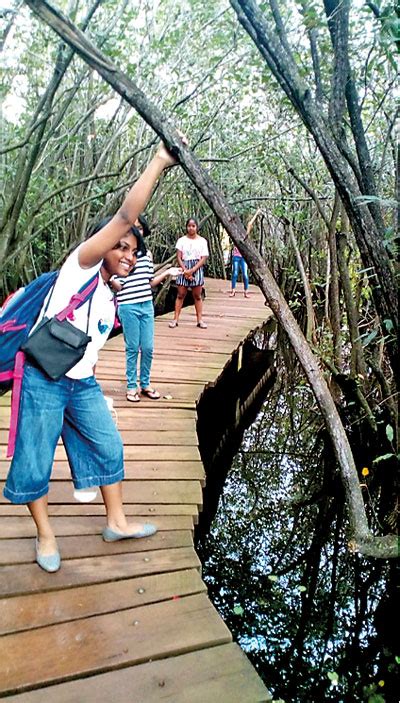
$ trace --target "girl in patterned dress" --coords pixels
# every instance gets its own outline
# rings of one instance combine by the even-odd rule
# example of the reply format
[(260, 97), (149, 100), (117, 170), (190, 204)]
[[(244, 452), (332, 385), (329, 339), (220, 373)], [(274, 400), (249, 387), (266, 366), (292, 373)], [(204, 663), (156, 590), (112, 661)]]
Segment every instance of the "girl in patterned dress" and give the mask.
[(203, 267), (209, 255), (207, 240), (198, 234), (198, 224), (195, 218), (191, 217), (186, 221), (186, 235), (178, 239), (176, 245), (178, 265), (183, 269), (183, 273), (177, 277), (176, 281), (178, 290), (175, 307), (174, 319), (169, 323), (169, 327), (174, 328), (178, 326), (179, 316), (188, 290), (190, 287), (193, 296), (197, 320), (197, 327), (204, 329), (207, 328), (207, 324), (202, 320), (202, 290), (204, 283), (204, 276)]

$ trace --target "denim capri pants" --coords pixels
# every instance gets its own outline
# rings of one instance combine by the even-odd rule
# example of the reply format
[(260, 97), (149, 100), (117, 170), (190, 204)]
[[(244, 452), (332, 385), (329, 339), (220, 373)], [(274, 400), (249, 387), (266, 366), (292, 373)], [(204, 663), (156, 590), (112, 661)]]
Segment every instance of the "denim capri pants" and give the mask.
[(58, 381), (51, 380), (35, 367), (26, 364), (23, 380), (15, 451), (3, 493), (7, 499), (16, 504), (24, 504), (40, 498), (48, 493), (50, 479), (57, 442), (61, 435), (66, 450), (75, 489), (113, 484), (122, 480), (124, 476), (123, 463), (123, 445), (99, 385), (93, 376), (77, 380), (64, 376)]

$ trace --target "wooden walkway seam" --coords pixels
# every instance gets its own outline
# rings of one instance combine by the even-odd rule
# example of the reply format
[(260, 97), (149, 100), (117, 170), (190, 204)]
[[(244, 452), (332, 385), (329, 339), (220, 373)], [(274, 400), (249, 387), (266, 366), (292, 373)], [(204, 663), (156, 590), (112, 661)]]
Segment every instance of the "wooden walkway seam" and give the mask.
[[(207, 279), (204, 315), (209, 329), (197, 329), (193, 307), (183, 309), (178, 328), (169, 329), (170, 314), (156, 318), (152, 385), (162, 393), (159, 401), (144, 399), (134, 405), (126, 401), (125, 358), (122, 335), (109, 341), (101, 354), (95, 373), (106, 395), (113, 398), (117, 424), (123, 438), (125, 458), (124, 500), (127, 514), (152, 521), (159, 529), (154, 537), (106, 544), (101, 538), (105, 510), (100, 499), (87, 505), (75, 502), (63, 444), (57, 447), (49, 496), (49, 513), (57, 536), (62, 557), (62, 568), (55, 574), (46, 574), (34, 562), (34, 526), (25, 506), (14, 506), (0, 498), (0, 696), (19, 703), (108, 703), (112, 700), (134, 703), (259, 703), (272, 700), (267, 690), (210, 601), (201, 574), (201, 565), (193, 545), (193, 531), (202, 506), (205, 477), (196, 435), (197, 402), (206, 387), (215, 385), (232, 355), (246, 337), (271, 315), (259, 290), (252, 286), (247, 300), (238, 291), (234, 299), (228, 297), (229, 282)], [(0, 398), (0, 480), (3, 485), (9, 463), (5, 458), (9, 413), (9, 398)]]

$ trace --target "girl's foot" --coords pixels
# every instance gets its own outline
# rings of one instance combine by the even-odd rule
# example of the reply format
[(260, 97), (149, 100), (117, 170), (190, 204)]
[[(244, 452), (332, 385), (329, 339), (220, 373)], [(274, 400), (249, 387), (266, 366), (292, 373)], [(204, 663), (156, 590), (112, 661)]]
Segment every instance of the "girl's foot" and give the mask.
[(244, 296), (245, 298), (249, 298), (249, 293), (246, 291), (244, 291)]
[(148, 537), (156, 533), (157, 529), (152, 523), (132, 523), (126, 525), (122, 530), (118, 526), (114, 527), (110, 527), (108, 524), (102, 531), (103, 540), (107, 542), (112, 542), (124, 539), (139, 538)]
[(131, 402), (139, 402), (140, 400), (140, 396), (138, 390), (128, 390), (126, 395), (126, 399)]
[(60, 567), (61, 563), (60, 553), (59, 553), (56, 540), (54, 536), (46, 537), (36, 538), (36, 561), (42, 569), (50, 573), (58, 571)]
[(235, 290), (233, 290), (229, 293), (229, 297), (234, 297), (235, 295)]
[(158, 399), (161, 397), (159, 392), (158, 391), (154, 389), (149, 387), (150, 388), (143, 389), (142, 387), (141, 394), (148, 398), (153, 400)]
[(207, 328), (207, 324), (203, 321), (199, 321), (198, 323), (197, 321), (197, 327), (202, 328), (200, 329), (205, 329)]
[(176, 320), (171, 320), (173, 321), (169, 322), (169, 326), (170, 328), (174, 328), (178, 326), (178, 321)]
[(36, 548), (39, 554), (43, 556), (48, 556), (58, 551), (57, 542), (55, 536), (51, 535), (52, 536), (41, 536), (36, 538)]

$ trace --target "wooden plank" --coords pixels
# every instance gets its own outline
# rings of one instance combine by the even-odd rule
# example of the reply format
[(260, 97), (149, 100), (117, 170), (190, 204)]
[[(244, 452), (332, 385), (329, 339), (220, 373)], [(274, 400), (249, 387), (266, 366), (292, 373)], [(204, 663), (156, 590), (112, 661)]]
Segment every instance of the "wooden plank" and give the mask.
[[(58, 537), (58, 544), (63, 561), (67, 559), (73, 559), (97, 556), (108, 556), (112, 554), (137, 553), (152, 550), (168, 549), (193, 546), (192, 534), (190, 530), (182, 531), (166, 531), (157, 533), (150, 539), (123, 540), (110, 543), (106, 543), (96, 535), (86, 535), (84, 539), (79, 536)], [(35, 542), (30, 538), (19, 538), (15, 539), (0, 539), (0, 565), (30, 563), (35, 563)]]
[[(191, 356), (194, 366), (204, 368), (213, 369), (218, 373), (226, 362), (226, 354), (220, 353), (212, 353), (188, 352)], [(110, 356), (106, 355), (96, 364), (96, 373), (100, 378), (102, 375), (103, 371), (109, 371), (115, 369), (121, 370), (125, 374), (125, 352), (122, 350), (114, 350), (111, 362)], [(153, 358), (152, 369), (161, 368), (166, 362), (169, 367), (178, 369), (182, 367), (182, 361), (177, 359), (176, 350), (172, 349), (162, 349), (155, 351)], [(187, 362), (188, 357), (185, 353), (185, 362)]]
[[(97, 517), (75, 516), (72, 518), (56, 516), (52, 518), (51, 523), (56, 536), (97, 534), (100, 536), (105, 523), (105, 515)], [(6, 517), (2, 518), (2, 529), (1, 534), (3, 538), (31, 537), (36, 535), (35, 526), (30, 516), (25, 517)], [(184, 530), (193, 528), (193, 522), (191, 516), (178, 516), (172, 515), (162, 516), (155, 515), (151, 519), (160, 531), (173, 530)]]
[(177, 430), (167, 431), (162, 426), (162, 417), (159, 417), (160, 429), (156, 429), (148, 430), (139, 428), (135, 429), (125, 430), (119, 427), (124, 445), (136, 445), (134, 446), (147, 445), (155, 446), (162, 445), (171, 445), (176, 447), (181, 446), (198, 446), (198, 438), (195, 430), (185, 431)]
[[(170, 503), (175, 504), (181, 502), (185, 504), (197, 504), (199, 507), (202, 503), (202, 491), (198, 481), (146, 481), (126, 480), (123, 487), (124, 503), (166, 504)], [(56, 503), (76, 503), (73, 494), (73, 487), (71, 481), (54, 481), (50, 483), (49, 497), (49, 501)], [(95, 502), (103, 503), (102, 497), (99, 491)], [(0, 503), (8, 502), (1, 494)], [(0, 489), (4, 485), (0, 481)]]
[(133, 447), (128, 445), (124, 450), (124, 456), (125, 460), (145, 461), (163, 460), (164, 461), (200, 461), (200, 454), (197, 447), (177, 447), (164, 445), (158, 446), (154, 448), (146, 446), (135, 446)]
[[(159, 445), (155, 447), (145, 445), (137, 446), (127, 445), (124, 450), (124, 456), (126, 460), (143, 461), (160, 459), (168, 461), (196, 461), (200, 460), (200, 456), (198, 448), (194, 446), (189, 447), (183, 446), (179, 447), (164, 445)], [(55, 454), (55, 461), (66, 460), (66, 454), (63, 446), (57, 446)], [(6, 448), (3, 444), (0, 449), (0, 458), (6, 460)]]
[[(124, 503), (148, 503), (152, 504), (161, 503), (192, 503), (198, 505), (202, 504), (203, 497), (201, 488), (198, 481), (139, 481), (126, 479), (124, 482)], [(53, 503), (75, 503), (73, 492), (73, 487), (71, 481), (52, 481), (50, 485), (49, 499)], [(95, 502), (100, 503), (104, 502), (99, 491)], [(0, 502), (7, 502), (6, 498), (1, 495)], [(2, 482), (0, 482), (0, 488), (2, 488)]]
[[(0, 640), (0, 689), (3, 693), (21, 690), (28, 687), (58, 682), (69, 678), (112, 669), (119, 667), (183, 653), (231, 641), (230, 632), (204, 594), (198, 594), (174, 600), (93, 617), (6, 636)], [(29, 652), (35, 656), (25, 656)]]
[[(141, 428), (133, 429), (123, 429), (119, 427), (120, 433), (125, 445), (144, 446), (156, 446), (160, 445), (183, 446), (198, 446), (198, 439), (195, 431), (178, 431), (180, 430), (167, 431), (163, 429), (142, 430)], [(0, 429), (0, 444), (6, 445), (8, 441), (8, 430)], [(159, 421), (161, 425), (162, 420), (160, 417)], [(58, 445), (61, 446), (61, 439)]]
[[(201, 335), (193, 331), (190, 324), (185, 324), (185, 320), (179, 322), (179, 327), (173, 330), (174, 340), (174, 344), (180, 348), (180, 344), (190, 333), (190, 342), (185, 341), (189, 349), (192, 349), (199, 345), (204, 344), (204, 337), (206, 337), (208, 345), (218, 344), (221, 340), (230, 343), (231, 353), (235, 348), (247, 335), (249, 331), (249, 325), (244, 321), (234, 327), (227, 328), (221, 325), (221, 321), (216, 322), (214, 325), (209, 325), (207, 330)], [(164, 344), (171, 344), (171, 331), (167, 326), (157, 329), (157, 342), (161, 345), (161, 339), (165, 339)]]
[[(204, 383), (197, 381), (190, 381), (190, 375), (186, 381), (181, 380), (178, 384), (175, 381), (175, 376), (172, 371), (169, 379), (157, 381), (157, 387), (162, 397), (156, 401), (144, 398), (135, 406), (140, 407), (154, 407), (155, 401), (160, 409), (164, 409), (169, 407), (171, 399), (185, 401), (188, 403), (188, 407), (197, 400), (200, 390), (204, 388)], [(134, 405), (125, 399), (126, 386), (124, 381), (112, 380), (114, 381), (103, 381), (102, 386), (106, 389), (108, 384), (112, 386), (115, 394), (115, 400), (123, 400), (125, 408)], [(172, 398), (165, 398), (168, 394)]]
[(220, 703), (269, 703), (272, 698), (245, 655), (237, 644), (229, 643), (206, 649), (98, 675), (91, 676), (85, 679), (55, 685), (48, 688), (8, 697), (9, 703), (41, 703), (53, 701), (59, 703), (109, 703), (114, 700), (123, 703)]
[[(227, 358), (231, 354), (235, 345), (223, 338), (211, 340), (205, 335), (201, 338), (193, 340), (190, 335), (186, 334), (186, 336), (179, 338), (179, 352), (185, 352), (186, 359), (186, 352), (193, 354), (198, 352), (204, 354), (224, 354)], [(178, 330), (169, 331), (169, 337), (167, 331), (163, 337), (159, 336), (157, 327), (155, 354), (154, 358), (157, 359), (160, 354), (171, 354), (171, 349), (177, 350), (178, 344), (171, 344), (171, 334), (174, 335)], [(100, 360), (107, 353), (122, 352), (124, 349), (123, 344), (113, 339), (107, 342), (106, 351), (100, 352)], [(238, 343), (243, 340), (238, 334)], [(247, 327), (246, 336), (249, 331)]]
[[(193, 519), (198, 517), (199, 506), (192, 504), (154, 504), (150, 505), (131, 503), (127, 503), (124, 507), (126, 516), (144, 517), (151, 520), (155, 515), (162, 516), (192, 516)], [(48, 504), (48, 511), (50, 516), (73, 516), (77, 515), (86, 516), (105, 516), (105, 511), (104, 506), (99, 503), (81, 503), (77, 502), (72, 504)], [(27, 516), (29, 509), (24, 505), (0, 504), (0, 516)]]
[[(167, 381), (179, 382), (181, 380), (193, 383), (205, 383), (216, 378), (218, 374), (218, 369), (211, 367), (205, 367), (195, 366), (191, 368), (182, 365), (179, 367), (166, 363), (162, 365), (153, 364), (152, 368), (152, 385), (158, 387), (160, 383)], [(113, 378), (120, 379), (123, 371), (120, 367), (106, 368), (102, 367), (101, 372), (102, 378)], [(146, 400), (144, 396), (141, 396), (140, 404)], [(153, 400), (152, 403), (157, 402)]]
[(38, 568), (36, 564), (21, 564), (17, 567), (5, 565), (1, 568), (0, 597), (6, 597), (57, 590), (111, 581), (115, 581), (153, 573), (159, 573), (191, 568), (200, 568), (200, 562), (192, 546), (173, 549), (150, 551), (144, 553), (116, 554), (111, 554), (107, 556), (82, 558), (62, 561), (61, 569), (49, 578), (49, 574)]
[[(197, 480), (204, 481), (205, 473), (203, 465), (200, 460), (194, 461), (161, 461), (159, 460), (139, 461), (128, 460), (124, 462), (125, 477), (130, 479), (145, 480)], [(52, 474), (52, 481), (57, 480), (69, 480), (71, 476), (69, 465), (67, 460), (61, 461), (55, 461)], [(8, 472), (10, 462), (5, 460), (0, 463), (0, 480), (5, 480)]]
[(116, 611), (206, 591), (206, 587), (196, 569), (190, 569), (147, 576), (140, 576), (122, 581), (99, 584), (60, 591), (13, 597), (0, 600), (0, 634), (8, 634), (44, 626)]
[[(150, 408), (146, 408), (148, 412), (143, 412), (136, 415), (131, 411), (126, 418), (122, 413), (122, 407), (118, 413), (117, 424), (119, 431), (130, 430), (142, 431), (146, 436), (150, 431), (153, 435), (155, 431), (162, 436), (168, 435), (172, 432), (178, 432), (184, 436), (190, 433), (196, 437), (196, 422), (195, 418), (170, 418), (169, 413), (160, 417), (160, 413), (154, 410), (150, 412)], [(144, 406), (140, 406), (142, 410)], [(145, 443), (148, 443), (147, 438)]]
[[(136, 415), (136, 419), (141, 421), (146, 418), (153, 421), (159, 417), (159, 401), (134, 403), (130, 403), (126, 401), (123, 407), (118, 410), (118, 418), (132, 419)], [(174, 407), (168, 408), (168, 413), (162, 416), (166, 420), (166, 425), (171, 421), (176, 421), (190, 419), (196, 423), (197, 417), (195, 405), (194, 404), (189, 408), (180, 408)], [(10, 417), (10, 405), (1, 409), (4, 416)], [(119, 384), (116, 390), (122, 393), (125, 388), (123, 384)], [(166, 426), (166, 429), (179, 429), (180, 425), (170, 428)], [(168, 403), (162, 403), (163, 409)], [(100, 384), (103, 386), (103, 381), (99, 379)]]

